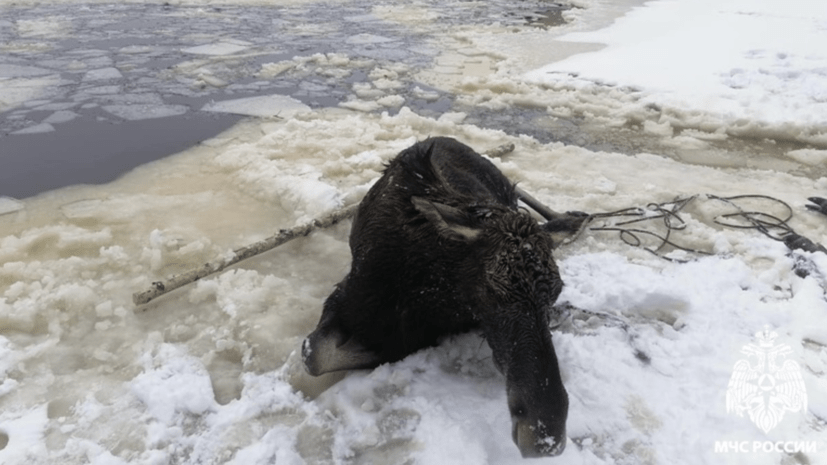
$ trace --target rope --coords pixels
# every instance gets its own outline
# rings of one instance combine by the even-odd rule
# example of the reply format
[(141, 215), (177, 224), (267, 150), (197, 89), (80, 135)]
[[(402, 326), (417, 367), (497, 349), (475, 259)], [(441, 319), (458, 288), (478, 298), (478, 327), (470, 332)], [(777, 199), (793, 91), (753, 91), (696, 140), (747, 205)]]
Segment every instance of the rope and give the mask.
[[(637, 207), (626, 208), (612, 212), (591, 215), (587, 221), (592, 222), (597, 219), (615, 219), (632, 218), (604, 226), (589, 226), (590, 231), (616, 231), (623, 242), (633, 247), (638, 247), (666, 260), (683, 263), (690, 260), (670, 257), (666, 255), (677, 249), (698, 256), (714, 255), (711, 251), (701, 250), (679, 244), (673, 238), (674, 232), (686, 230), (687, 224), (681, 215), (683, 209), (698, 198), (698, 194), (687, 197), (680, 197), (670, 202), (658, 203), (649, 203), (645, 208)], [(788, 223), (793, 216), (793, 209), (785, 201), (766, 195), (740, 195), (728, 197), (722, 197), (706, 193), (706, 199), (722, 202), (736, 211), (716, 216), (712, 221), (721, 226), (740, 229), (753, 229), (774, 240), (783, 242), (794, 237), (799, 237)], [(778, 216), (762, 211), (747, 210), (738, 203), (746, 200), (755, 200), (768, 201), (785, 210), (782, 215)], [(654, 247), (644, 245), (644, 237), (656, 240)], [(651, 226), (651, 229), (642, 229), (643, 226)], [(661, 229), (662, 234), (653, 230)]]

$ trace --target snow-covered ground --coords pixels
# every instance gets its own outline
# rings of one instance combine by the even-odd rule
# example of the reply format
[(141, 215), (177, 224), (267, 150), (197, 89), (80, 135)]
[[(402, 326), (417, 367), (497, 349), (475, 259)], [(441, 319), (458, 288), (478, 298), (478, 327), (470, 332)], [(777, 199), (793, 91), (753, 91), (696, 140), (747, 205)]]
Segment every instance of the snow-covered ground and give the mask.
[[(209, 102), (204, 110), (258, 115), (185, 152), (139, 167), (110, 184), (73, 186), (24, 199), (0, 199), (0, 464), (77, 463), (110, 464), (222, 463), (495, 464), (524, 463), (511, 439), (503, 377), (495, 370), (487, 344), (476, 334), (460, 335), (397, 363), (317, 381), (303, 375), (294, 352), (317, 322), (323, 300), (349, 269), (348, 222), (297, 240), (136, 309), (131, 294), (266, 236), (358, 201), (395, 153), (428, 136), (451, 135), (481, 151), (513, 142), (515, 151), (493, 161), (512, 179), (554, 209), (606, 212), (697, 195), (680, 213), (686, 228), (671, 233), (674, 242), (712, 255), (670, 252), (671, 262), (626, 243), (618, 232), (589, 230), (556, 252), (566, 288), (558, 301), (576, 309), (553, 335), (570, 403), (566, 452), (534, 463), (643, 464), (827, 464), (827, 255), (795, 252), (755, 230), (725, 227), (714, 221), (738, 208), (713, 197), (760, 193), (787, 202), (794, 212), (788, 226), (816, 242), (827, 243), (827, 217), (805, 210), (806, 197), (827, 194), (827, 42), (827, 4), (817, 0), (627, 1), (578, 0), (564, 13), (567, 25), (543, 30), (519, 21), (473, 16), (484, 7), (508, 11), (506, 2), (402, 2), (344, 3), (283, 2), (267, 8), (316, 11), (360, 25), (353, 33), (335, 23), (272, 23), (310, 41), (329, 34), (364, 53), (314, 50), (236, 70), (238, 54), (274, 51), (265, 44), (234, 37), (231, 28), (195, 32), (171, 51), (153, 43), (127, 51), (137, 55), (183, 53), (197, 57), (158, 76), (140, 71), (153, 101), (117, 101), (131, 70), (152, 68), (97, 60), (106, 53), (37, 66), (19, 62), (20, 53), (50, 53), (49, 43), (84, 34), (73, 21), (75, 1), (50, 7), (50, 17), (0, 22), (23, 40), (0, 44), (0, 110), (60, 130), (62, 114), (28, 113), (33, 107), (71, 101), (79, 106), (50, 110), (56, 113), (92, 104), (117, 117), (121, 105), (165, 112), (196, 111), (166, 100), (172, 93), (253, 85), (260, 99)], [(782, 359), (797, 362), (807, 397), (805, 410), (787, 412), (766, 434), (748, 418), (727, 411), (727, 392), (735, 365), (766, 325), (791, 349)], [(337, 106), (314, 105), (296, 90), (276, 92), (279, 75), (300, 83), (307, 75), (341, 93)], [(169, 6), (180, 18), (222, 14), (217, 2), (188, 2)], [(744, 199), (738, 206), (783, 217), (785, 209), (769, 199)], [(75, 100), (88, 73), (90, 87), (114, 86), (103, 94)], [(0, 10), (36, 8), (33, 3), (0, 1)], [(629, 227), (658, 231), (657, 217)], [(449, 97), (445, 112), (423, 105)], [(400, 32), (377, 34), (367, 22)], [(395, 60), (388, 41), (406, 49)], [(796, 265), (809, 262), (809, 274), (796, 273)]]

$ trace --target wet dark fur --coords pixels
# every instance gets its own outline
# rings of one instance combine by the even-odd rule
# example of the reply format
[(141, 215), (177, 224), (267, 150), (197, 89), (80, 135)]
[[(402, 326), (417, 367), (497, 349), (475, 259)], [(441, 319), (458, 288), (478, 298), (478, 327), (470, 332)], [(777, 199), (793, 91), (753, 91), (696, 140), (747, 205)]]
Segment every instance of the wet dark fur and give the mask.
[[(562, 282), (551, 254), (552, 238), (527, 212), (518, 208), (514, 186), (493, 164), (459, 142), (448, 138), (431, 138), (406, 149), (388, 165), (382, 178), (374, 185), (360, 205), (349, 240), (353, 258), (351, 270), (326, 301), (320, 323), (305, 345), (305, 362), (311, 375), (339, 369), (368, 368), (400, 359), (420, 349), (436, 344), (444, 336), (480, 327), (493, 352), (496, 365), (505, 374), (515, 440), (524, 456), (559, 454), (565, 444), (565, 423), (568, 405), (548, 327), (548, 310), (561, 292)], [(323, 349), (325, 340), (335, 342), (335, 349)]]

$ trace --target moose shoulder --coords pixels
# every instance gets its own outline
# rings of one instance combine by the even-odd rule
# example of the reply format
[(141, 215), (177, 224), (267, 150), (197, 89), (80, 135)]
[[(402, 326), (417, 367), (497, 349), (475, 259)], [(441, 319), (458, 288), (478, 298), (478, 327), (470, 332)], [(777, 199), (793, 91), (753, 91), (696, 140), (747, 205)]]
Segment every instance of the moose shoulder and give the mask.
[(513, 185), (491, 162), (452, 138), (430, 138), (399, 153), (360, 204), (350, 235), (351, 270), (326, 300), (318, 327), (306, 338), (301, 351), (306, 370), (314, 376), (333, 371), (375, 367), (383, 363), (397, 361), (418, 350), (435, 344), (444, 336), (480, 327), (492, 350), (496, 367), (504, 373), (514, 441), (524, 457), (558, 455), (566, 445), (565, 428), (568, 404), (549, 330), (549, 310), (561, 291), (562, 284), (552, 253), (551, 229), (578, 227), (584, 216), (559, 215), (544, 209), (547, 224), (541, 225), (516, 204), (521, 197), (536, 202)]

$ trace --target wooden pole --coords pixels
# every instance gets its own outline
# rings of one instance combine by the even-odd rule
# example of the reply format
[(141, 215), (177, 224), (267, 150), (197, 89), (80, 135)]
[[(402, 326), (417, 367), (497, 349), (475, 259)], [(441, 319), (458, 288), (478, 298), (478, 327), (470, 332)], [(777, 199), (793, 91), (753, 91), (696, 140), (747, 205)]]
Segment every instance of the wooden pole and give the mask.
[(157, 297), (207, 276), (221, 271), (239, 262), (279, 246), (295, 238), (306, 236), (316, 229), (329, 227), (345, 219), (349, 218), (355, 214), (358, 204), (354, 204), (320, 219), (286, 230), (281, 230), (276, 234), (258, 242), (235, 250), (232, 257), (214, 260), (185, 273), (171, 276), (164, 281), (154, 282), (151, 288), (145, 291), (132, 294), (135, 306), (145, 304)]

